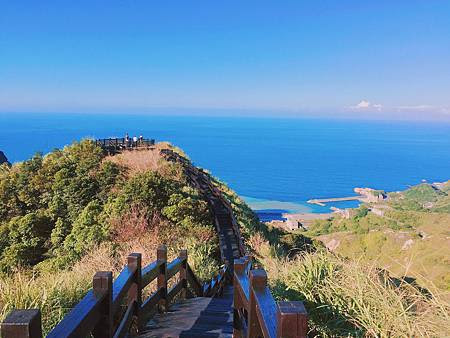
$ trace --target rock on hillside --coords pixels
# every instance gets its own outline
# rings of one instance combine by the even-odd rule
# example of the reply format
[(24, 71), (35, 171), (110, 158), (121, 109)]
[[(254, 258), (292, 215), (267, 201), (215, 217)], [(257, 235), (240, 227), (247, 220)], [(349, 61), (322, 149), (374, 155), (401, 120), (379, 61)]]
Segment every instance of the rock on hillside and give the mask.
[(5, 162), (9, 164), (7, 157), (6, 157), (2, 151), (0, 151), (0, 164), (6, 163)]

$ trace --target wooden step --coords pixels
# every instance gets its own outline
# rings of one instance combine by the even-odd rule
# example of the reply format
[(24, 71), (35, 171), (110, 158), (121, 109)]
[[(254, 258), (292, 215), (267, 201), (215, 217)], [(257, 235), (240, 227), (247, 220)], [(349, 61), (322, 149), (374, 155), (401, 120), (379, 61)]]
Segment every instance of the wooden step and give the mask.
[(137, 337), (143, 338), (151, 338), (188, 337), (192, 338), (197, 337), (232, 337), (233, 328), (232, 305), (232, 288), (227, 287), (224, 291), (225, 298), (212, 298), (200, 297), (184, 300), (176, 304), (172, 305), (168, 312), (163, 314), (158, 314), (151, 320), (147, 324), (142, 334)]

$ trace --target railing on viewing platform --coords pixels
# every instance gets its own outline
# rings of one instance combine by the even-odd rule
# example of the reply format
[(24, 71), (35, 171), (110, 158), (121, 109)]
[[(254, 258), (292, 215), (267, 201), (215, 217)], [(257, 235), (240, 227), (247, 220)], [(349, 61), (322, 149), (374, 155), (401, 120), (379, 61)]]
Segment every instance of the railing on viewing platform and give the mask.
[(139, 138), (135, 141), (131, 138), (106, 138), (104, 139), (99, 139), (95, 141), (95, 145), (102, 147), (106, 151), (110, 153), (114, 153), (119, 152), (124, 150), (147, 149), (152, 147), (156, 144), (154, 139), (147, 139)]

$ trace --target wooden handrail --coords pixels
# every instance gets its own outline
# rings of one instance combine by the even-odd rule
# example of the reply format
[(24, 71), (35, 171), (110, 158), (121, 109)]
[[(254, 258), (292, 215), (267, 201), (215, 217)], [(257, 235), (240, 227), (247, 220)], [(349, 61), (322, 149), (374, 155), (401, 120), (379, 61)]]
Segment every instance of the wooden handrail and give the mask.
[(131, 285), (134, 281), (136, 268), (130, 268), (126, 266), (119, 275), (114, 282), (113, 287), (113, 314), (117, 311), (121, 304), (121, 302), (127, 293)]
[(136, 311), (138, 305), (134, 300), (128, 307), (123, 317), (123, 319), (120, 323), (114, 335), (114, 338), (118, 338), (125, 337), (127, 336), (132, 322), (134, 312)]
[[(185, 298), (190, 285), (195, 296), (214, 296), (222, 291), (229, 266), (224, 266), (216, 277), (207, 283), (208, 295), (204, 294), (202, 285), (198, 280), (188, 263), (187, 250), (182, 250), (179, 256), (167, 264), (167, 249), (164, 245), (157, 248), (157, 260), (141, 269), (141, 254), (134, 253), (128, 256), (127, 264), (113, 282), (111, 272), (97, 272), (93, 279), (93, 287), (85, 296), (46, 337), (73, 337), (86, 336), (91, 333), (95, 337), (123, 337), (127, 335), (134, 317), (139, 331), (142, 327), (142, 321), (157, 311), (164, 312), (177, 297)], [(42, 338), (41, 319), (39, 310), (15, 310), (10, 313), (2, 324), (1, 333), (2, 338), (19, 338), (23, 337)], [(158, 283), (156, 291), (143, 302), (142, 298), (142, 289), (156, 279)], [(178, 272), (180, 279), (167, 291), (167, 283), (170, 278), (174, 277)], [(120, 314), (118, 322), (112, 321)], [(126, 301), (125, 307), (121, 306)]]
[(169, 279), (181, 270), (180, 269), (181, 265), (186, 261), (186, 258), (183, 258), (179, 257), (175, 259), (171, 262), (171, 263), (167, 265), (167, 279)]
[(189, 265), (188, 263), (187, 268), (187, 277), (188, 283), (194, 291), (195, 295), (198, 296), (203, 296), (203, 287)]
[(233, 281), (234, 287), (234, 301), (233, 320), (234, 326), (233, 337), (258, 337), (271, 338), (280, 337), (284, 338), (307, 337), (307, 314), (302, 302), (284, 302), (276, 303), (267, 285), (267, 277), (266, 272), (262, 269), (251, 270), (251, 259), (245, 258), (235, 260)]
[(150, 282), (157, 278), (159, 271), (159, 267), (164, 263), (161, 261), (157, 260), (148, 265), (144, 268), (142, 268), (142, 283), (143, 287), (147, 286)]
[[(111, 307), (112, 299), (112, 274), (109, 272), (97, 272), (93, 279), (93, 289), (86, 294), (86, 295), (58, 325), (51, 331), (47, 337), (62, 337), (85, 336), (94, 330), (95, 330), (99, 323), (105, 321), (105, 310), (107, 310)], [(102, 331), (106, 330), (109, 331), (110, 327), (106, 324)]]

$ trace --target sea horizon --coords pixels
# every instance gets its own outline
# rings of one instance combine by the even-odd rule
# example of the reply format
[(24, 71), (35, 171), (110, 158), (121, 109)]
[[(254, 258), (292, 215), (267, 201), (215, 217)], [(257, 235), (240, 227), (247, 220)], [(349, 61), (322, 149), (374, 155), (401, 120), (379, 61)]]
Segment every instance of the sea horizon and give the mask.
[(37, 152), (45, 153), (84, 138), (94, 138), (122, 137), (126, 133), (167, 141), (183, 149), (196, 165), (206, 169), (233, 188), (254, 210), (280, 213), (317, 212), (329, 212), (329, 207), (353, 207), (359, 205), (353, 201), (329, 204), (325, 207), (308, 204), (307, 199), (352, 196), (354, 187), (367, 187), (389, 191), (403, 190), (424, 180), (429, 182), (449, 180), (450, 176), (450, 124), (433, 122), (403, 121), (378, 121), (314, 118), (256, 117), (249, 116), (221, 117), (192, 116), (180, 115), (175, 116), (119, 114), (31, 113), (9, 114), (0, 112), (0, 148), (11, 162), (23, 161)]

